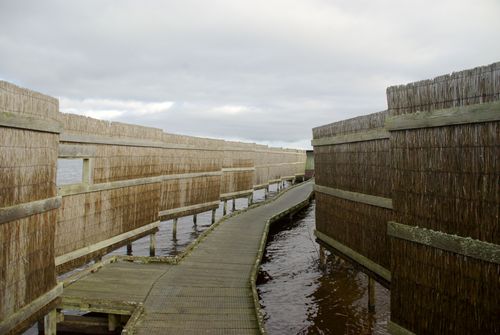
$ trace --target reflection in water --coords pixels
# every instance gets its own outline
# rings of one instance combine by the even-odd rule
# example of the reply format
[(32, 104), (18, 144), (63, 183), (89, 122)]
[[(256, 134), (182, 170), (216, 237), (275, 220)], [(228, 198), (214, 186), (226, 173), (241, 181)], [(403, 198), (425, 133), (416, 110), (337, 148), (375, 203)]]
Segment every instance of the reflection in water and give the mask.
[(265, 317), (266, 329), (270, 335), (281, 334), (386, 334), (386, 328), (389, 317), (389, 291), (376, 283), (376, 312), (368, 312), (367, 276), (353, 268), (351, 264), (326, 252), (326, 266), (321, 266), (319, 258), (319, 246), (314, 240), (313, 233), (315, 224), (314, 201), (307, 209), (298, 214), (292, 222), (284, 221), (277, 222), (271, 229), (259, 277), (258, 288)]

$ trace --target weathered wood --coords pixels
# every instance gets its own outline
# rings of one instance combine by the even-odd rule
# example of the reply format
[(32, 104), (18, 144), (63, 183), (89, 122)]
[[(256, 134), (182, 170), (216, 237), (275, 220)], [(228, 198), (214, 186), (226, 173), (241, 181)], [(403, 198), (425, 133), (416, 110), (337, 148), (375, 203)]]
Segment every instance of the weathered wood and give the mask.
[(360, 193), (347, 191), (339, 189), (324, 186), (320, 185), (315, 185), (315, 191), (318, 192), (336, 197), (356, 202), (358, 202), (370, 205), (389, 209), (393, 209), (392, 199), (376, 196)]
[(81, 184), (65, 185), (58, 188), (58, 194), (63, 196), (87, 193), (114, 189), (119, 188), (136, 186), (157, 183), (169, 180), (187, 179), (211, 176), (221, 176), (221, 171), (216, 171), (214, 172), (207, 172), (195, 173), (179, 174), (150, 177), (134, 179), (123, 180), (105, 183), (93, 184)]
[(369, 276), (368, 279), (368, 310), (371, 312), (375, 311), (375, 282), (373, 278)]
[(96, 146), (90, 145), (73, 144), (69, 144), (59, 143), (59, 149), (58, 158), (88, 158), (96, 156)]
[(132, 314), (126, 325), (120, 334), (125, 335), (132, 335), (134, 334), (134, 330), (137, 324), (144, 312), (144, 308), (142, 303), (136, 307), (136, 308)]
[(234, 197), (232, 200), (232, 211), (234, 212), (236, 209), (236, 202)]
[(31, 202), (19, 204), (13, 206), (0, 208), (0, 224), (24, 218), (33, 215), (42, 213), (59, 208), (61, 204), (62, 198), (59, 196), (55, 197)]
[(44, 318), (44, 335), (56, 335), (57, 331), (57, 313), (56, 309), (52, 309)]
[(82, 183), (85, 184), (93, 184), (93, 171), (94, 159), (92, 158), (88, 158), (83, 160), (82, 175)]
[(253, 189), (255, 190), (264, 189), (268, 187), (270, 185), (267, 183), (262, 183), (264, 184), (254, 185)]
[(214, 224), (216, 220), (216, 209), (214, 209), (212, 210), (211, 223)]
[(190, 206), (180, 207), (182, 208), (176, 208), (168, 210), (164, 210), (159, 212), (159, 216), (162, 217), (170, 216), (187, 212), (191, 211), (200, 210), (206, 211), (208, 207), (209, 210), (219, 206), (219, 201), (214, 201), (208, 203), (198, 204)]
[(128, 245), (127, 243), (126, 250), (127, 255), (131, 256), (132, 254), (133, 256), (133, 248), (131, 243), (129, 243)]
[(255, 167), (243, 167), (239, 168), (222, 168), (222, 172), (248, 172), (255, 171)]
[(394, 335), (416, 335), (416, 334), (406, 329), (391, 321), (389, 321), (387, 331), (388, 329), (389, 334)]
[(366, 257), (360, 254), (348, 247), (335, 240), (327, 235), (315, 229), (314, 235), (320, 240), (325, 243), (329, 246), (350, 258), (364, 267), (370, 271), (371, 271), (390, 283), (391, 279), (390, 271), (378, 264), (372, 261)]
[(236, 198), (245, 197), (253, 193), (253, 189), (248, 189), (250, 190), (246, 190), (228, 193), (222, 194), (220, 196), (220, 200), (227, 200)]
[(492, 263), (500, 264), (500, 245), (455, 235), (451, 235), (446, 233), (418, 227), (405, 225), (400, 223), (389, 221), (387, 228), (387, 234), (393, 237), (406, 240), (436, 248), (470, 257)]
[(388, 117), (385, 126), (389, 131), (393, 131), (409, 129), (425, 128), (445, 126), (500, 121), (500, 101), (464, 106), (438, 110), (427, 112), (420, 112)]
[(3, 111), (0, 111), (0, 126), (5, 127), (38, 131), (42, 132), (55, 133), (57, 134), (61, 132), (62, 126), (59, 122), (51, 120), (47, 120), (22, 114)]
[(196, 227), (197, 223), (197, 216), (195, 213), (193, 216), (193, 223)]
[(175, 218), (174, 217), (173, 222), (172, 234), (174, 238), (175, 239), (177, 231), (177, 226), (178, 220), (179, 219)]
[(155, 256), (156, 244), (156, 233), (154, 233), (150, 235), (150, 256)]
[(315, 139), (311, 141), (312, 146), (322, 146), (343, 144), (348, 143), (368, 141), (386, 139), (390, 138), (390, 134), (385, 128), (381, 128), (376, 129), (337, 136), (320, 138), (321, 139)]
[(30, 317), (34, 314), (52, 301), (57, 298), (62, 294), (63, 290), (63, 285), (58, 283), (53, 289), (32, 301), (27, 305), (23, 307), (3, 320), (0, 321), (0, 334), (4, 334), (8, 332), (22, 322)]
[(81, 248), (69, 253), (59, 256), (55, 258), (55, 262), (56, 266), (63, 264), (81, 257), (99, 250), (113, 245), (137, 235), (150, 231), (158, 229), (160, 222), (161, 221), (157, 221), (141, 227), (125, 233), (118, 235), (95, 244)]

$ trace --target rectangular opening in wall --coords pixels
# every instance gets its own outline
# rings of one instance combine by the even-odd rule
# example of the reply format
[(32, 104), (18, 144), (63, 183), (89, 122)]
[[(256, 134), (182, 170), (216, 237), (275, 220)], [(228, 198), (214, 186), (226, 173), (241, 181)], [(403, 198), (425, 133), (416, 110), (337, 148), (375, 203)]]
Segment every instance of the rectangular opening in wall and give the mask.
[(84, 159), (64, 159), (60, 158), (57, 162), (57, 177), (56, 182), (57, 186), (72, 184), (78, 184), (83, 182), (84, 163)]

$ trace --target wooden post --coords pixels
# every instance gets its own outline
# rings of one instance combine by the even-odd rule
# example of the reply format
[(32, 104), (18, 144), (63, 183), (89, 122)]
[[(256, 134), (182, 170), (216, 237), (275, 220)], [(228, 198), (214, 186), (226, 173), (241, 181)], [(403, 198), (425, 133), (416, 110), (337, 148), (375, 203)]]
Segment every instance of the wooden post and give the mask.
[(248, 206), (249, 208), (252, 204), (253, 200), (253, 194), (251, 195), (249, 195), (248, 200)]
[(120, 325), (119, 316), (115, 314), (108, 314), (108, 331), (112, 332), (116, 330), (116, 328)]
[(173, 236), (175, 240), (176, 237), (177, 227), (177, 223), (178, 219), (176, 218), (174, 218), (173, 221)]
[(296, 178), (295, 176), (292, 180), (292, 184), (293, 186), (296, 182)]
[(321, 244), (319, 247), (319, 252), (320, 264), (323, 268), (326, 264), (326, 258), (325, 249)]
[(368, 280), (368, 310), (371, 312), (375, 311), (375, 282), (373, 278), (369, 277)]
[(57, 313), (56, 309), (52, 309), (49, 313), (45, 315), (44, 320), (44, 334), (47, 335), (56, 335), (57, 325)]
[(197, 214), (194, 214), (193, 217), (193, 222), (196, 227), (197, 224)]
[(130, 242), (128, 245), (127, 243), (127, 255), (131, 256), (133, 252), (132, 245)]
[(269, 187), (268, 185), (265, 189), (265, 199), (268, 199), (269, 195)]
[(211, 223), (213, 224), (215, 223), (216, 215), (216, 209), (214, 209), (212, 210), (212, 214)]
[(150, 235), (150, 256), (153, 257), (155, 256), (156, 242), (156, 233), (154, 233)]
[(233, 198), (232, 201), (232, 211), (234, 212), (236, 209), (236, 203), (235, 202), (236, 198)]
[(224, 217), (227, 213), (227, 200), (224, 200), (223, 211), (223, 215)]

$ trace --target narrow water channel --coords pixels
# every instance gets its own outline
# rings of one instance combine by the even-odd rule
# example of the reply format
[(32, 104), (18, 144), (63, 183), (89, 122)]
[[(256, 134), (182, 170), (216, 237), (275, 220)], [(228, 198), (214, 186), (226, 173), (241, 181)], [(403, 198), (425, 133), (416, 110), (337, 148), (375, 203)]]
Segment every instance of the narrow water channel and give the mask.
[(389, 306), (390, 300), (389, 291), (376, 283), (376, 305), (375, 312), (368, 312), (367, 276), (356, 270), (352, 265), (326, 251), (326, 264), (320, 265), (319, 246), (315, 241), (313, 233), (315, 226), (315, 201), (307, 208), (296, 215), (293, 220), (282, 220), (274, 224), (271, 228), (258, 280), (258, 288), (260, 303), (264, 313), (267, 332), (271, 335), (312, 334), (387, 334), (386, 329), (389, 318)]

